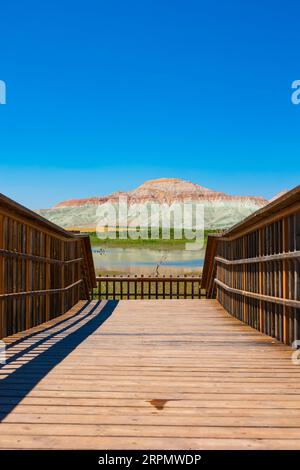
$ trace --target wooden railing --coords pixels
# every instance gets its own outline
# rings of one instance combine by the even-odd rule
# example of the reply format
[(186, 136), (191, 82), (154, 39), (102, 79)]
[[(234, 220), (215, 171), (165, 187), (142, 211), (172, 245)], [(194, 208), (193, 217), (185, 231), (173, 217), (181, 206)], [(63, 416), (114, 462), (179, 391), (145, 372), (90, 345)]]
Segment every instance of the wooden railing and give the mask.
[(201, 277), (185, 276), (170, 277), (164, 276), (157, 277), (133, 276), (102, 276), (97, 278), (97, 288), (93, 290), (93, 299), (115, 299), (117, 300), (126, 299), (197, 299), (201, 298)]
[(288, 345), (300, 339), (300, 186), (298, 186), (221, 235), (209, 236), (203, 272), (202, 288), (206, 289), (207, 297), (216, 297), (229, 313), (262, 332), (274, 337)]
[(4, 337), (29, 328), (51, 319), (65, 312), (81, 299), (89, 299), (90, 292), (96, 284), (89, 237), (77, 236), (66, 231), (6, 197), (0, 194), (0, 338)]

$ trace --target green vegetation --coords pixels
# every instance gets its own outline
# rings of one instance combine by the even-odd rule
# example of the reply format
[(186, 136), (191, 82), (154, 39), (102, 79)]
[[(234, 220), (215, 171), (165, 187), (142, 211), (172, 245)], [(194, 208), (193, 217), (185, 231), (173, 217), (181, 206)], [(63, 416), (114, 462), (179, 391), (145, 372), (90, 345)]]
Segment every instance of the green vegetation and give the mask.
[[(150, 248), (152, 247), (157, 249), (158, 247), (163, 248), (169, 248), (184, 249), (186, 243), (192, 243), (196, 240), (190, 240), (186, 238), (177, 239), (175, 236), (174, 229), (170, 229), (170, 239), (162, 239), (162, 231), (160, 228), (159, 234), (159, 238), (155, 239), (152, 239), (150, 229), (148, 231), (148, 238), (143, 238), (133, 239), (128, 236), (124, 239), (124, 231), (117, 231), (116, 238), (109, 238), (102, 239), (98, 238), (96, 232), (89, 233), (90, 238), (92, 246), (97, 247), (103, 246), (108, 247), (123, 247), (121, 248), (130, 247), (144, 247)], [(204, 243), (206, 246), (207, 238), (210, 233), (216, 233), (216, 230), (204, 230)]]

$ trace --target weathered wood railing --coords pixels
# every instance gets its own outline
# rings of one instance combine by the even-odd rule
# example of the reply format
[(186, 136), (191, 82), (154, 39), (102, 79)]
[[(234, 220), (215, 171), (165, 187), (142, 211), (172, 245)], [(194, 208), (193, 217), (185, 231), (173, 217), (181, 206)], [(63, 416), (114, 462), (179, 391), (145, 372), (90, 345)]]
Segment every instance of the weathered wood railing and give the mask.
[(0, 338), (37, 325), (65, 312), (81, 299), (88, 299), (91, 290), (96, 284), (89, 237), (76, 236), (66, 231), (6, 197), (0, 194)]
[(300, 339), (300, 186), (298, 186), (221, 235), (209, 236), (203, 272), (202, 288), (206, 289), (207, 297), (216, 297), (229, 313), (260, 331), (288, 344)]
[(102, 276), (97, 278), (97, 288), (93, 290), (93, 298), (98, 299), (114, 299), (118, 300), (125, 299), (201, 299), (201, 277), (195, 276), (179, 276), (175, 277), (171, 276), (155, 276), (151, 277), (141, 276)]

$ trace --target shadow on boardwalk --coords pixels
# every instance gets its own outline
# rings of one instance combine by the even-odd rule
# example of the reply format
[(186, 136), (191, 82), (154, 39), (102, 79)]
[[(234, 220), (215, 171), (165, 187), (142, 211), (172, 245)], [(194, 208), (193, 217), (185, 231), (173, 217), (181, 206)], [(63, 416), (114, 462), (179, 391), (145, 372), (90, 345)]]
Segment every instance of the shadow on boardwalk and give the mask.
[(101, 302), (91, 304), (88, 302), (73, 316), (66, 319), (42, 330), (28, 335), (16, 341), (7, 347), (8, 355), (12, 348), (19, 350), (6, 360), (6, 365), (0, 366), (0, 422), (4, 419), (36, 385), (41, 380), (58, 364), (62, 361), (83, 341), (103, 324), (112, 314), (117, 305), (118, 301), (109, 301), (103, 308)]

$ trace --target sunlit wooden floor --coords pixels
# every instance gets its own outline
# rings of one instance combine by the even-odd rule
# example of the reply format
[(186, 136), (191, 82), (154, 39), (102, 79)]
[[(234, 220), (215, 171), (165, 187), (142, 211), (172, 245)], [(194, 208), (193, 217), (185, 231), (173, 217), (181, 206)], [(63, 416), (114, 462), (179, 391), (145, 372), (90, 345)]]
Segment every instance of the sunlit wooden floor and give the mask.
[(79, 303), (71, 312), (41, 327), (5, 340), (8, 345), (8, 362), (0, 370), (0, 448), (31, 449), (275, 449), (300, 449), (300, 367), (291, 363), (291, 349), (230, 317), (216, 301), (204, 300), (130, 300), (132, 301)]

